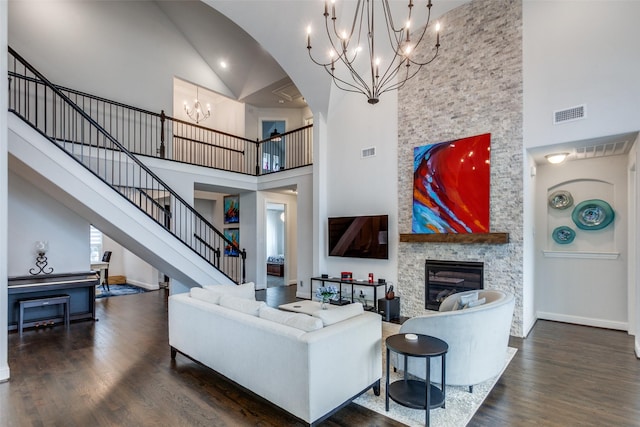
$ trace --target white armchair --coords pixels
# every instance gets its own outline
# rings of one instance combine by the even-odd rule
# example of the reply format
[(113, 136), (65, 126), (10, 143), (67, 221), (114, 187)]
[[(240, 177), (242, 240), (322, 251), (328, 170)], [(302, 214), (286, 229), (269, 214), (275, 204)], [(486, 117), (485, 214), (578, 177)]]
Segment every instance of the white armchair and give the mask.
[[(450, 346), (446, 356), (446, 385), (468, 386), (471, 393), (473, 386), (497, 375), (504, 368), (515, 301), (513, 295), (495, 290), (481, 290), (460, 293), (451, 295), (442, 302), (439, 312), (411, 318), (402, 325), (399, 333), (413, 333), (429, 335), (442, 339)], [(486, 298), (486, 302), (477, 307), (455, 310), (460, 297), (479, 291), (478, 299)], [(408, 373), (424, 379), (426, 374), (424, 360), (408, 358)], [(440, 358), (434, 358), (431, 365), (431, 382), (441, 383), (441, 367)], [(394, 366), (399, 370), (404, 370), (404, 359), (396, 356)]]

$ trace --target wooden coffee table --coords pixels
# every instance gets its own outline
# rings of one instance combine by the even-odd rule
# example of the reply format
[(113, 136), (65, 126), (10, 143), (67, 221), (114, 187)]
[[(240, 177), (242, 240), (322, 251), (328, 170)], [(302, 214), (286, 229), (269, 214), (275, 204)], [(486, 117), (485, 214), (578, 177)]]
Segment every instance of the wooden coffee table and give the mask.
[[(389, 412), (389, 398), (402, 405), (416, 409), (425, 409), (425, 425), (429, 427), (430, 417), (430, 409), (445, 407), (445, 362), (448, 344), (440, 339), (426, 335), (416, 334), (418, 339), (413, 341), (405, 338), (405, 334), (397, 334), (387, 337), (386, 342), (386, 392), (385, 409)], [(408, 357), (426, 358), (426, 381), (407, 379)], [(404, 358), (404, 378), (390, 384), (390, 354), (391, 350)], [(430, 384), (430, 362), (432, 357), (441, 357), (442, 374), (441, 372), (442, 383), (440, 388)]]

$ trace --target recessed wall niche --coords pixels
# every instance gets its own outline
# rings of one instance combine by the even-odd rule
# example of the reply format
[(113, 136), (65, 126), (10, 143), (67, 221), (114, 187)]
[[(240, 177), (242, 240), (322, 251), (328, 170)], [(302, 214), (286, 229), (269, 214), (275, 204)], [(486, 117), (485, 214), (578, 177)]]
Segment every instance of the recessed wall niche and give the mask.
[[(550, 251), (575, 252), (613, 252), (618, 250), (615, 239), (615, 228), (617, 218), (609, 225), (600, 229), (582, 229), (578, 227), (572, 218), (572, 213), (581, 202), (594, 199), (604, 201), (615, 211), (615, 197), (613, 184), (602, 180), (592, 179), (579, 179), (559, 183), (547, 189), (547, 216), (546, 239), (546, 249)], [(572, 238), (558, 229), (569, 227), (576, 235)], [(554, 240), (554, 230), (557, 234)]]

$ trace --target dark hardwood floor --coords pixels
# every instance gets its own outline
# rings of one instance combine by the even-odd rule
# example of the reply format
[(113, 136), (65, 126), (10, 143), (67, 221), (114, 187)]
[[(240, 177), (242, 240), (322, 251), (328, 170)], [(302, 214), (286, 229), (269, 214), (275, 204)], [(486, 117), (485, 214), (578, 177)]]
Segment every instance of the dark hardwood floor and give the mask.
[[(26, 331), (21, 339), (17, 333), (9, 333), (9, 358), (11, 381), (0, 384), (0, 426), (294, 426), (303, 424), (283, 411), (200, 365), (180, 355), (172, 363), (167, 340), (167, 297), (165, 289), (141, 294), (100, 299), (96, 303), (98, 322), (73, 322), (67, 332), (62, 326)], [(633, 339), (623, 332), (540, 321), (526, 340), (512, 339), (512, 343), (519, 351), (501, 379), (469, 425), (474, 426), (636, 426), (640, 425), (640, 364), (633, 352)], [(352, 403), (332, 416), (322, 426), (397, 426), (402, 425)], [(257, 297), (274, 306), (295, 300), (295, 286), (257, 291)]]

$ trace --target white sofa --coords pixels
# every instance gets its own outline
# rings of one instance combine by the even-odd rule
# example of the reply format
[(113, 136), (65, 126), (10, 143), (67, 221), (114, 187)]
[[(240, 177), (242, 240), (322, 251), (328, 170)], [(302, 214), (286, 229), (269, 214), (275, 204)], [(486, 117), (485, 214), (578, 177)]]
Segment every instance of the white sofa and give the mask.
[[(505, 363), (515, 301), (512, 295), (496, 290), (481, 290), (464, 292), (451, 295), (442, 302), (440, 311), (408, 319), (400, 329), (400, 333), (415, 333), (433, 336), (443, 340), (450, 346), (446, 355), (446, 385), (468, 386), (471, 392), (473, 386), (499, 374), (504, 367)], [(424, 359), (408, 359), (408, 373), (424, 379), (426, 375)], [(431, 382), (441, 383), (441, 367), (440, 358), (433, 358), (431, 364)], [(464, 308), (460, 301), (468, 298), (475, 293), (479, 300), (485, 299), (484, 304), (470, 308)], [(394, 356), (396, 370), (404, 370), (403, 358)]]
[(255, 300), (253, 283), (239, 286), (218, 285), (206, 288), (192, 288), (190, 293), (169, 296), (169, 341), (173, 358), (179, 352), (207, 366), (249, 390), (264, 398), (311, 425), (318, 423), (371, 387), (378, 395), (382, 371), (381, 352), (381, 317), (377, 314), (364, 311), (356, 304), (318, 313), (319, 317), (277, 310)]

